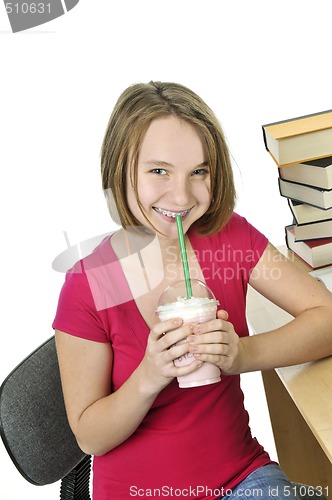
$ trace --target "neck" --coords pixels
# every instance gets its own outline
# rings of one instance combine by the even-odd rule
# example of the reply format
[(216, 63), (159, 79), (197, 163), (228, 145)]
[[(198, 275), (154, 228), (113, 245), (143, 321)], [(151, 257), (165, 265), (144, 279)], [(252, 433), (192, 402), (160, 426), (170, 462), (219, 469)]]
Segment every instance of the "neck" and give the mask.
[[(159, 244), (162, 256), (165, 262), (171, 262), (175, 263), (177, 262), (181, 262), (181, 255), (180, 244), (178, 239), (170, 239), (163, 237), (158, 237)], [(189, 240), (187, 235), (185, 235), (184, 239), (187, 249)]]
[[(141, 231), (130, 230), (126, 231), (121, 229), (112, 236), (112, 245), (119, 259), (138, 253), (145, 248), (149, 255), (150, 264), (153, 265), (154, 260), (160, 264), (160, 257), (164, 266), (170, 265), (182, 267), (180, 244), (178, 238), (170, 239), (158, 234), (156, 239), (156, 233), (145, 233)], [(188, 250), (189, 238), (185, 234), (185, 243)]]

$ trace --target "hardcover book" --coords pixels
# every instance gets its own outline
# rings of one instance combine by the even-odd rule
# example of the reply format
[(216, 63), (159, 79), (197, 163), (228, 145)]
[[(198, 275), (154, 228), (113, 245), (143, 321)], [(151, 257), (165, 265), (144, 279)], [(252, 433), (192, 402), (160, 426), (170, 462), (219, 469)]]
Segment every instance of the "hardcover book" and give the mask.
[(318, 222), (329, 219), (332, 219), (332, 208), (326, 210), (298, 201), (288, 198), (288, 203), (293, 217), (298, 225), (305, 224), (312, 222)]
[(294, 227), (293, 225), (285, 226), (285, 238), (287, 247), (291, 250), (301, 259), (314, 269), (331, 265), (332, 263), (332, 238), (320, 240), (312, 240), (295, 242)]
[(262, 126), (265, 146), (278, 166), (285, 166), (312, 160), (323, 157), (332, 156), (332, 110), (321, 112), (278, 122), (267, 124)]
[(332, 238), (332, 218), (324, 221), (305, 224), (299, 225), (294, 224), (294, 229), (295, 241), (301, 241), (319, 239), (328, 238)]
[(280, 193), (282, 196), (307, 203), (314, 206), (324, 209), (328, 209), (332, 208), (332, 189), (328, 190), (324, 190), (319, 188), (313, 187), (306, 185), (283, 180), (284, 179), (278, 178)]
[(324, 189), (332, 189), (332, 157), (326, 157), (310, 161), (279, 168), (279, 175), (282, 179), (294, 182), (305, 184)]

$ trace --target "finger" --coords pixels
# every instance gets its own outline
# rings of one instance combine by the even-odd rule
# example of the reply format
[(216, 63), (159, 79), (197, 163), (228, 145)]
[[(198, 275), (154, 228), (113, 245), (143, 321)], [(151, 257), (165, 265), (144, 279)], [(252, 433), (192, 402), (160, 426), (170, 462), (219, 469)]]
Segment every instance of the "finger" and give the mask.
[[(214, 356), (225, 356), (227, 357), (236, 355), (238, 348), (239, 338), (233, 330), (229, 332), (223, 332), (219, 331), (206, 333), (201, 335), (190, 335), (187, 339), (189, 346), (189, 352), (196, 354), (201, 354), (206, 355), (210, 354)], [(206, 357), (201, 359), (207, 361)]]
[[(175, 344), (173, 344), (166, 350), (167, 354), (172, 361), (176, 360), (178, 358), (188, 355), (189, 351), (189, 345), (187, 341), (183, 340)], [(189, 357), (192, 358), (192, 352)], [(190, 360), (191, 359), (189, 359), (188, 364)]]
[(191, 363), (187, 365), (179, 367), (176, 367), (173, 363), (172, 366), (169, 370), (170, 375), (173, 377), (179, 377), (193, 372), (202, 366), (203, 362), (203, 360), (197, 359), (195, 357), (191, 358), (193, 359)]
[(210, 331), (206, 333), (189, 335), (186, 339), (189, 345), (214, 344), (228, 344), (231, 340), (228, 332), (218, 330), (216, 331)]
[(160, 322), (155, 324), (151, 330), (150, 332), (150, 336), (153, 340), (157, 340), (163, 336), (166, 332), (171, 331), (181, 326), (182, 322), (183, 322), (181, 318), (173, 318), (166, 321)]
[(171, 348), (175, 344), (180, 343), (178, 342), (183, 342), (187, 345), (187, 338), (193, 331), (193, 324), (186, 324), (165, 333), (166, 334), (161, 335), (158, 341), (162, 350)]
[(221, 309), (217, 311), (217, 318), (227, 321), (229, 316), (227, 311)]
[(174, 367), (176, 370), (176, 376), (178, 377), (186, 375), (193, 372), (202, 366), (203, 362), (204, 361), (194, 358), (193, 357), (193, 361), (189, 364), (185, 366), (181, 367)]
[(230, 331), (233, 329), (233, 325), (230, 323), (224, 320), (218, 319), (214, 319), (203, 323), (198, 323), (194, 324), (193, 331), (194, 334), (197, 335), (215, 331)]
[[(195, 355), (220, 356), (229, 356), (232, 350), (231, 345), (224, 343), (212, 343), (208, 344), (189, 344), (189, 352)], [(202, 359), (205, 361), (209, 360), (205, 358), (204, 359), (196, 356), (197, 359)]]

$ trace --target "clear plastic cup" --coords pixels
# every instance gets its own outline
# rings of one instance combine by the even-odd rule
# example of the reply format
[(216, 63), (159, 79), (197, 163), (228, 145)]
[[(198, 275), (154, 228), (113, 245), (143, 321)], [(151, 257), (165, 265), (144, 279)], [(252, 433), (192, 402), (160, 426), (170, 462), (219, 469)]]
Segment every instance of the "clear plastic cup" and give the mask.
[[(194, 322), (199, 323), (208, 321), (216, 318), (217, 307), (219, 303), (215, 298), (211, 290), (202, 282), (198, 280), (191, 280), (192, 297), (187, 299), (186, 285), (184, 280), (170, 284), (161, 295), (156, 312), (161, 322), (172, 318), (181, 317), (184, 324)], [(220, 381), (220, 370), (216, 365), (207, 362), (203, 362), (202, 366), (190, 374), (178, 377), (179, 387), (184, 388), (195, 387), (215, 383)], [(191, 352), (186, 354), (174, 360), (175, 366), (184, 366), (194, 362), (194, 356)], [(178, 343), (187, 342), (184, 340)]]

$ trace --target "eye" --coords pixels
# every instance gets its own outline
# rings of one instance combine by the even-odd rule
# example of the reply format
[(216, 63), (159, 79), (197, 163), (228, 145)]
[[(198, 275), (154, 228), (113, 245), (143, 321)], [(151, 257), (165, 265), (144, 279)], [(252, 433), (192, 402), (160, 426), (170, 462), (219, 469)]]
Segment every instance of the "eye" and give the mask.
[(160, 168), (156, 168), (151, 170), (151, 173), (153, 173), (157, 175), (166, 175), (167, 173), (168, 172), (164, 169)]
[(193, 171), (192, 175), (204, 175), (209, 174), (209, 170), (205, 168), (201, 168), (199, 169), (198, 169), (194, 171)]

